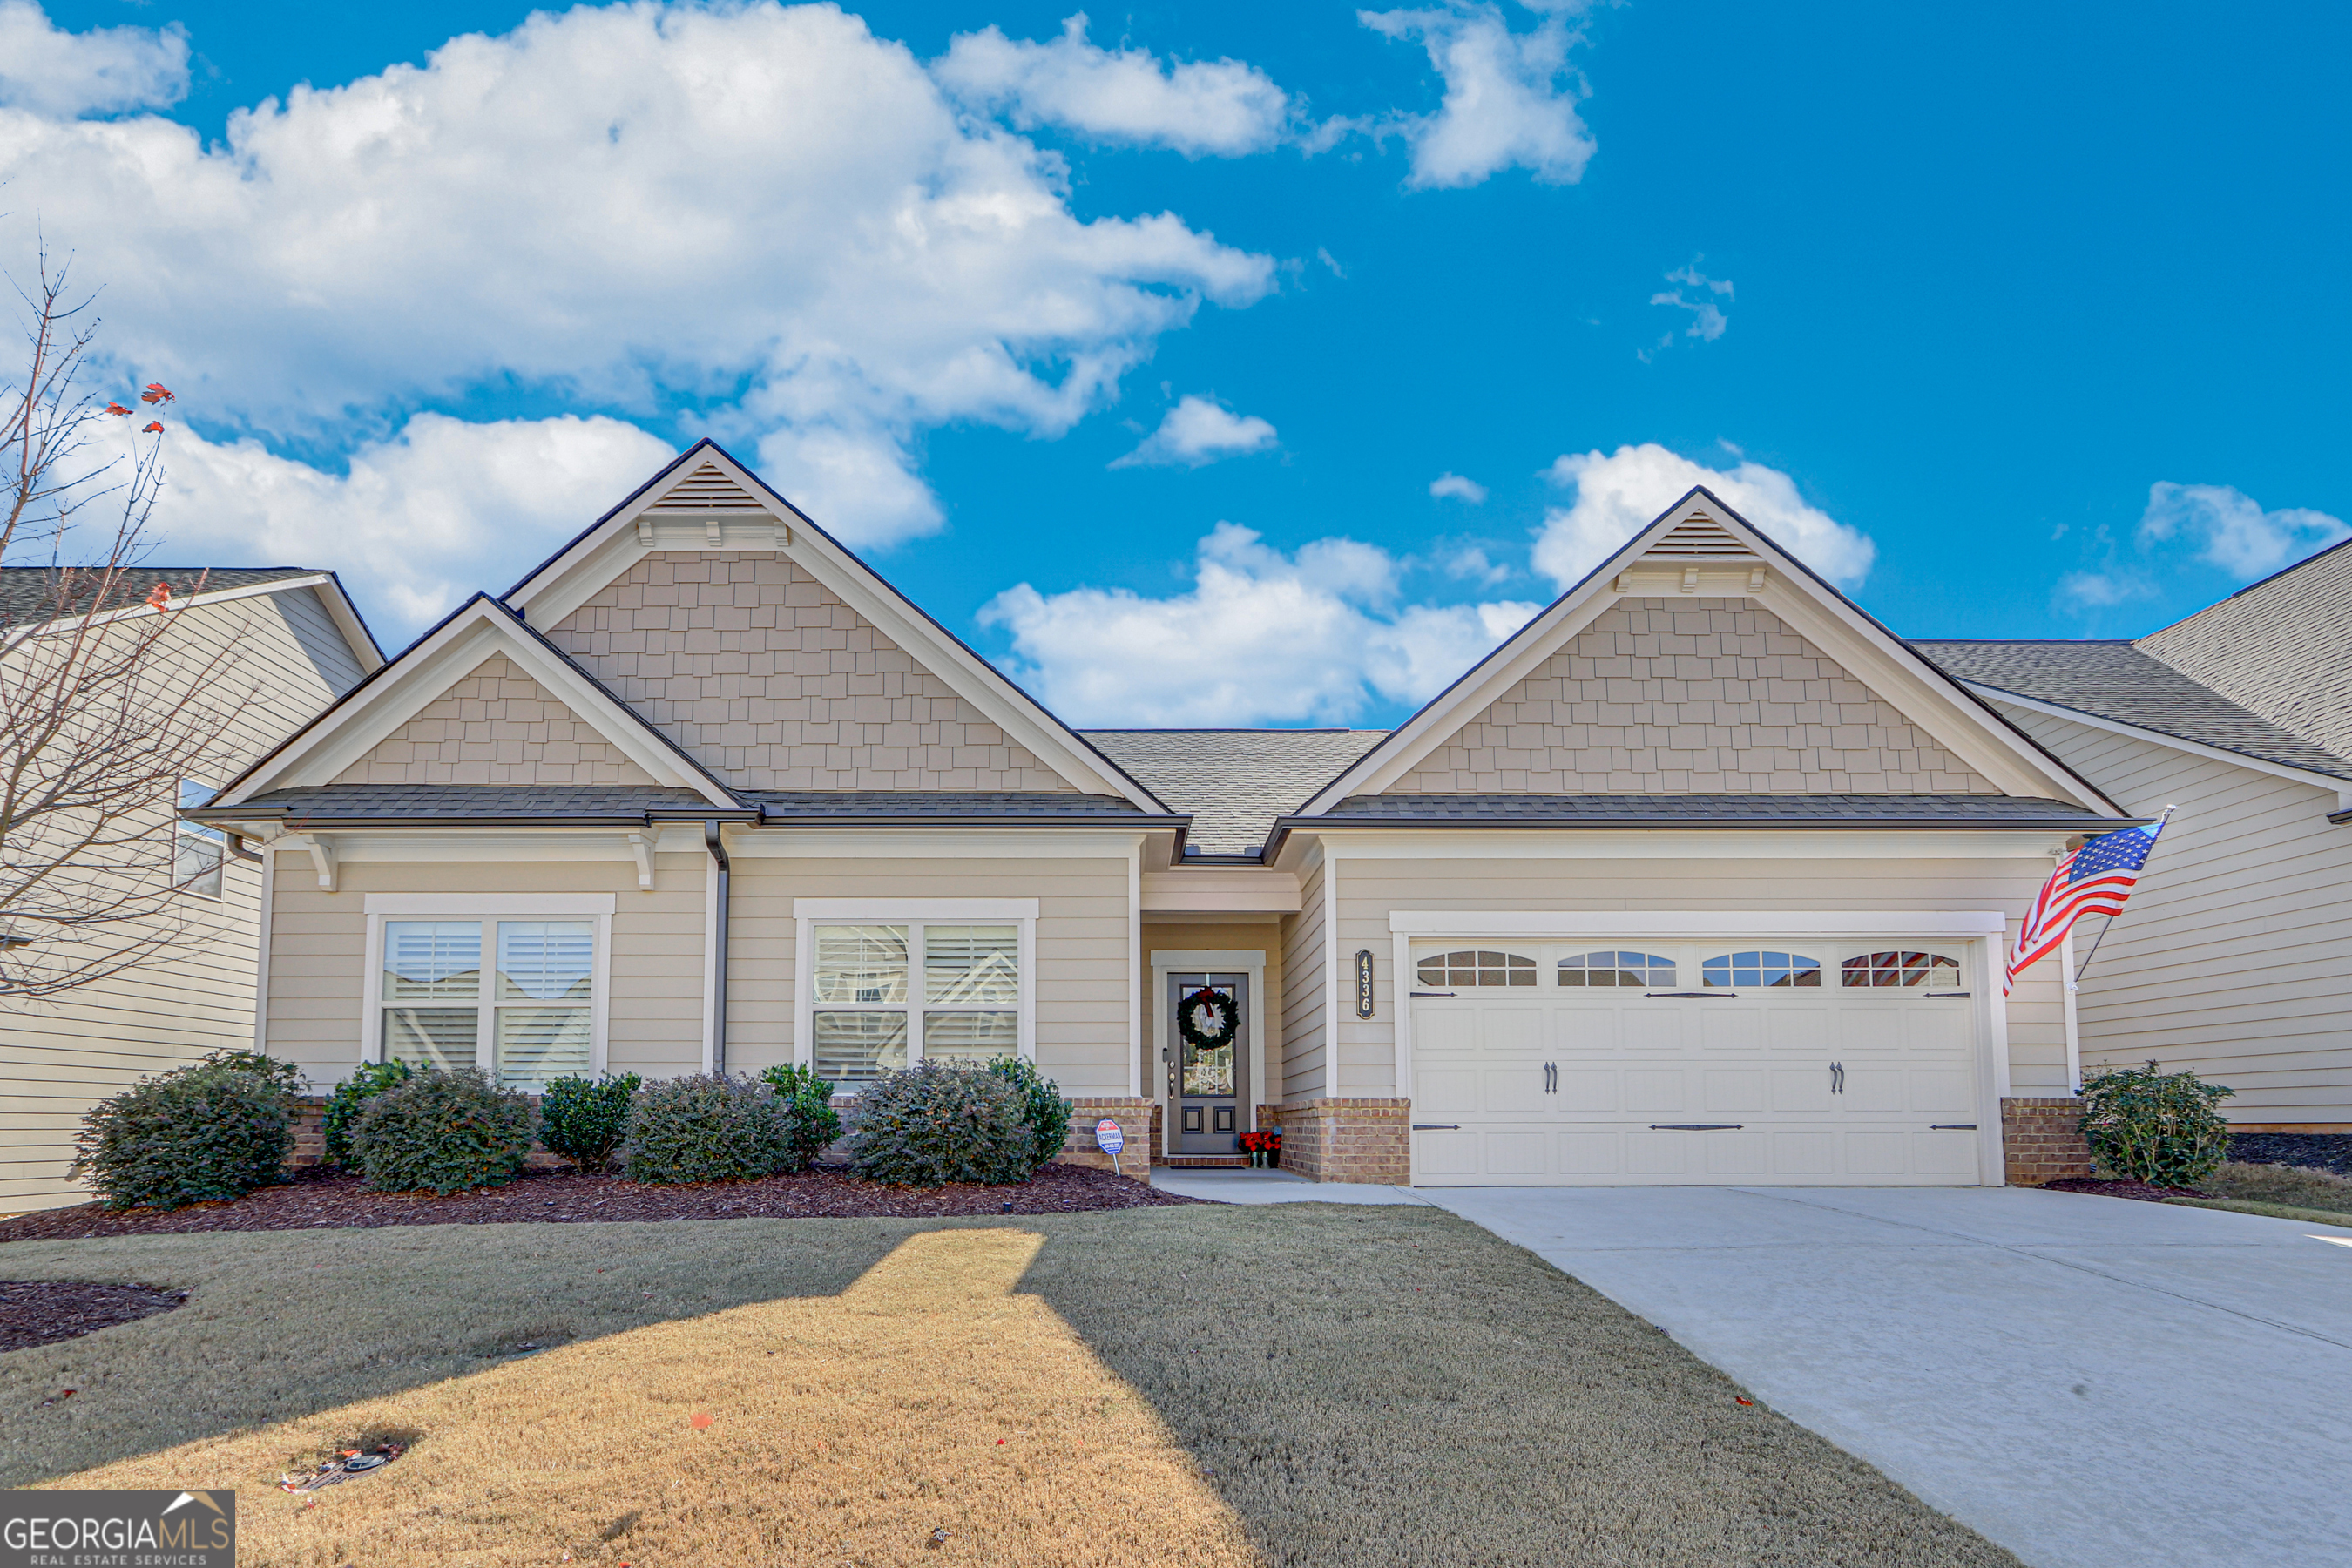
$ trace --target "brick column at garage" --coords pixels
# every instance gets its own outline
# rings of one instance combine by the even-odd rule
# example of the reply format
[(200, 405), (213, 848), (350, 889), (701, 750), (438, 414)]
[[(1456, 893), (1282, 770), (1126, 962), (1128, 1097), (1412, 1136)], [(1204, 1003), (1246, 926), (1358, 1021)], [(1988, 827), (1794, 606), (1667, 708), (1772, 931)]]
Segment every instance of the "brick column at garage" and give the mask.
[(1410, 1101), (1402, 1099), (1318, 1099), (1258, 1109), (1259, 1126), (1278, 1126), (1282, 1133), (1281, 1167), (1312, 1181), (1403, 1184), (1410, 1182)]
[(2087, 1142), (2078, 1126), (2084, 1104), (2074, 1097), (2008, 1098), (2000, 1101), (2005, 1183), (2013, 1186), (2040, 1186), (2054, 1180), (2092, 1175), (2093, 1163)]

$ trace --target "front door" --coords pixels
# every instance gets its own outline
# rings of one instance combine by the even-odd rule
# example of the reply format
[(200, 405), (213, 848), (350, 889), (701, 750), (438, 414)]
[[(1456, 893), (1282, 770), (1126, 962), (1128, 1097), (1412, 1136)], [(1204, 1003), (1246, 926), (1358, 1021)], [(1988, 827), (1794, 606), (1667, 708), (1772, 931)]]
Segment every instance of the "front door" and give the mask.
[(1176, 1154), (1237, 1154), (1240, 1135), (1247, 1128), (1248, 1058), (1246, 976), (1240, 973), (1172, 973), (1169, 980), (1165, 1034), (1170, 1128), (1169, 1152)]

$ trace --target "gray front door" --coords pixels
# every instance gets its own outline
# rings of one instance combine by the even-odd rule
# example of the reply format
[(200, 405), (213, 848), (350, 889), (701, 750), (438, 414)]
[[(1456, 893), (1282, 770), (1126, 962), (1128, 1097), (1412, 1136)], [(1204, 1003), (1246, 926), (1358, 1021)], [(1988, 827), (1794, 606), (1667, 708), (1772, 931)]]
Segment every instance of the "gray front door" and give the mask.
[[(1193, 973), (1170, 975), (1164, 1037), (1170, 1123), (1169, 1152), (1178, 1154), (1237, 1154), (1239, 1135), (1249, 1127), (1247, 976), (1242, 974)], [(1230, 1042), (1207, 1049), (1185, 1039), (1179, 1022), (1186, 1001), (1205, 987), (1231, 1001), (1234, 1026)]]

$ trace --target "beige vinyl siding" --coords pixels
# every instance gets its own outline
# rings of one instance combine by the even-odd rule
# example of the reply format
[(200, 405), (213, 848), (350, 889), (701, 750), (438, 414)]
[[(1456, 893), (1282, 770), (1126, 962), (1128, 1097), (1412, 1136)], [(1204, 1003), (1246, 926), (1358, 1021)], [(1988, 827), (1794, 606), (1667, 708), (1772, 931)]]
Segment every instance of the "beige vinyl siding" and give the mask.
[(884, 789), (1073, 792), (1071, 785), (798, 564), (774, 552), (665, 552), (647, 556), (548, 631), (549, 637), (610, 689), (731, 786), (748, 789)]
[[(1374, 1098), (1394, 1094), (1394, 1022), (1400, 996), (1389, 920), (1391, 911), (1489, 910), (1493, 911), (2007, 910), (2014, 925), (2048, 871), (2048, 863), (2036, 860), (1568, 859), (1343, 859), (1337, 929), (1343, 963), (1361, 947), (1374, 952), (1377, 1016), (1368, 1022), (1343, 1017), (1339, 1032), (1344, 1094)], [(2022, 978), (2008, 1006), (2012, 1094), (2065, 1093), (2063, 1024), (2054, 965)], [(1988, 976), (1972, 975), (1971, 990), (1985, 984)]]
[(316, 589), (307, 587), (270, 595), (300, 648), (310, 659), (320, 680), (332, 695), (339, 696), (362, 680), (366, 672)]
[(654, 779), (608, 739), (501, 653), (480, 663), (333, 780), (335, 784), (653, 785)]
[[(2352, 1125), (2352, 827), (2326, 821), (2338, 804), (2336, 792), (2028, 710), (2001, 705), (2006, 714), (2133, 814), (2155, 815), (2168, 804), (2178, 805), (2124, 914), (2101, 942), (2077, 999), (2084, 1066), (2158, 1061), (2238, 1089), (2221, 1109), (2235, 1123)], [(2094, 917), (2076, 933), (2078, 961), (2106, 923)]]
[(794, 899), (1037, 899), (1034, 988), (1037, 1064), (1072, 1097), (1128, 1095), (1130, 1079), (1129, 988), (1133, 982), (1128, 860), (1124, 858), (807, 858), (738, 854), (733, 858), (730, 953), (730, 1066), (748, 1069), (792, 1059), (797, 931), (793, 912)]
[(1398, 795), (1471, 793), (2000, 793), (1858, 679), (1764, 607), (1745, 599), (1622, 599), (1385, 792)]
[(1301, 908), (1297, 913), (1285, 916), (1282, 924), (1282, 956), (1281, 1025), (1282, 1101), (1298, 1101), (1329, 1095), (1326, 1067), (1326, 921), (1328, 912), (1325, 868), (1318, 850), (1300, 871)]
[[(1137, 968), (1146, 987), (1153, 985), (1150, 955), (1156, 951), (1223, 951), (1259, 952), (1265, 963), (1259, 1005), (1266, 1037), (1256, 1043), (1268, 1081), (1251, 1085), (1254, 1103), (1279, 1103), (1283, 1099), (1283, 1019), (1285, 993), (1281, 930), (1274, 920), (1252, 922), (1218, 921), (1213, 915), (1149, 922), (1142, 925)], [(1160, 1052), (1173, 1046), (1166, 996), (1148, 990), (1144, 999), (1145, 1031), (1143, 1091), (1148, 1098), (1161, 1099), (1167, 1083)]]
[[(0, 1003), (0, 1213), (78, 1202), (89, 1195), (66, 1174), (80, 1118), (93, 1103), (132, 1086), (142, 1077), (185, 1065), (216, 1050), (251, 1048), (258, 941), (259, 870), (251, 861), (228, 859), (221, 901), (184, 894), (176, 902), (189, 922), (184, 937), (152, 963), (48, 1001)], [(179, 611), (178, 632), (161, 646), (156, 666), (167, 693), (187, 689), (225, 648), (233, 658), (210, 677), (216, 701), (237, 709), (193, 776), (218, 787), (273, 747), (339, 693), (327, 679), (358, 678), (355, 658), (324, 658), (316, 641), (325, 611), (309, 590), (242, 598)], [(152, 814), (160, 856), (174, 833), (174, 810), (160, 805)]]
[(340, 866), (335, 892), (321, 890), (308, 854), (288, 851), (277, 854), (268, 1040), (269, 1054), (298, 1065), (313, 1086), (324, 1089), (346, 1078), (361, 1058), (366, 986), (366, 895), (373, 892), (494, 894), (498, 893), (612, 892), (615, 898), (607, 984), (607, 1070), (662, 1077), (699, 1070), (702, 1061), (706, 856), (688, 853), (656, 854), (655, 889), (639, 890), (634, 863), (626, 860), (467, 862), (347, 860)]

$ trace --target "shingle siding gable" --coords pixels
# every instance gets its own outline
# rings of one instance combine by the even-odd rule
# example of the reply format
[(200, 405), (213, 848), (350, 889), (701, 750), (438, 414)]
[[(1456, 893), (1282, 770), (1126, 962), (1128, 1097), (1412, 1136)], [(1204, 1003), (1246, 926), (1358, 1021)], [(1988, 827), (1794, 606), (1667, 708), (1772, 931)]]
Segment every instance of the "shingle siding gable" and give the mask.
[(333, 780), (336, 784), (655, 785), (650, 775), (503, 655), (495, 655), (475, 668)]
[(2000, 794), (1999, 786), (1977, 773), (1851, 673), (1769, 611), (1744, 599), (1622, 599), (1384, 793), (1399, 795), (1491, 794)]

